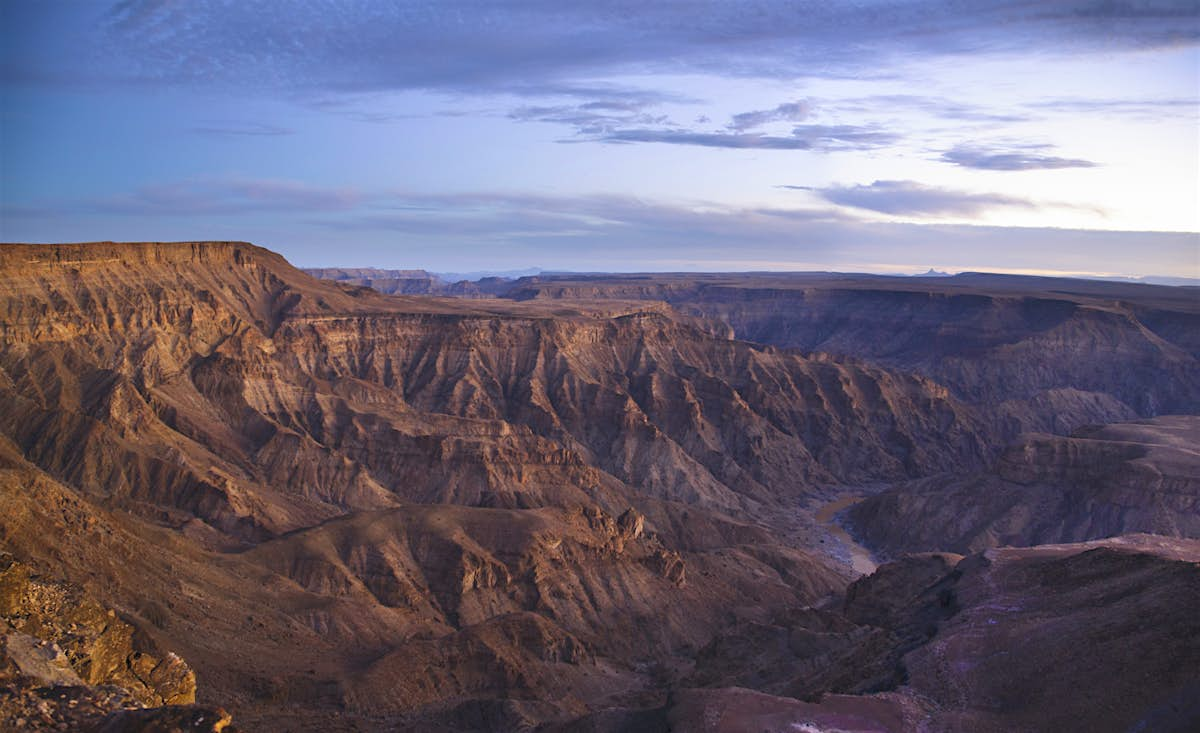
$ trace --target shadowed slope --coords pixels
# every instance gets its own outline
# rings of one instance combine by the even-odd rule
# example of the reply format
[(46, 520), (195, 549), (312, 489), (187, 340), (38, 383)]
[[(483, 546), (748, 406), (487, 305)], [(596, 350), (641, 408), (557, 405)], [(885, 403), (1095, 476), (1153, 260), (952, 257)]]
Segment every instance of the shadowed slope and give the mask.
[(1071, 437), (1028, 434), (1004, 452), (991, 471), (972, 475), (946, 474), (899, 484), (852, 507), (849, 520), (867, 543), (885, 554), (938, 550), (965, 552), (1000, 545), (1022, 546), (1089, 540), (1136, 532), (1195, 538), (1200, 536), (1200, 416), (1169, 416), (1133, 423), (1081, 428)]
[(746, 662), (737, 688), (684, 690), (676, 695), (668, 716), (671, 730), (723, 733), (768, 730), (865, 730), (901, 733), (918, 730), (936, 733), (1081, 730), (1118, 732), (1144, 730), (1185, 733), (1200, 724), (1197, 669), (1200, 664), (1200, 624), (1193, 610), (1200, 601), (1200, 545), (1193, 541), (1133, 535), (1091, 543), (995, 550), (965, 558), (947, 555), (917, 556), (886, 565), (850, 586), (837, 625), (827, 619), (821, 627), (806, 619), (791, 629), (792, 648), (823, 648), (825, 668), (857, 680), (877, 669), (868, 663), (881, 657), (895, 664), (892, 677), (868, 695), (827, 694), (784, 697), (768, 685), (763, 693), (744, 688), (757, 686), (743, 671), (755, 664), (804, 670), (809, 660), (781, 658), (778, 645), (763, 645), (769, 634), (742, 650)]

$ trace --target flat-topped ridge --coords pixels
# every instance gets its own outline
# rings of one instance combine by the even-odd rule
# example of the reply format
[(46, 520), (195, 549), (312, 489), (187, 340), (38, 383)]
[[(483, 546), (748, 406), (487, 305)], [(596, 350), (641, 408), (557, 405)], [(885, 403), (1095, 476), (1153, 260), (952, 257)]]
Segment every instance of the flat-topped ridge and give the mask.
[(107, 263), (144, 264), (148, 265), (173, 263), (229, 261), (239, 263), (252, 259), (288, 266), (285, 259), (280, 255), (247, 242), (237, 241), (151, 242), (123, 242), (102, 241), (96, 242), (43, 244), (21, 243), (0, 243), (0, 268), (17, 270), (41, 266), (75, 266)]

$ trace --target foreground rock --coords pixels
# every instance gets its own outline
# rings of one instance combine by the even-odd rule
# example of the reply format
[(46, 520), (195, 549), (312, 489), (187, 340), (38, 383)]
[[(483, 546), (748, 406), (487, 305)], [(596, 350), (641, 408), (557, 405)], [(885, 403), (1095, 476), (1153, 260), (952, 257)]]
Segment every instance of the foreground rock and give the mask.
[(93, 730), (105, 733), (127, 733), (177, 730), (183, 732), (230, 731), (231, 717), (219, 708), (195, 705), (196, 677), (184, 661), (169, 651), (161, 660), (144, 649), (150, 641), (135, 641), (135, 629), (84, 595), (79, 587), (41, 579), (7, 553), (0, 553), (0, 730)]
[(135, 629), (118, 618), (113, 610), (104, 608), (85, 596), (78, 586), (49, 582), (33, 577), (28, 567), (14, 560), (11, 555), (0, 553), (0, 629), (4, 634), (4, 657), (10, 674), (32, 678), (51, 686), (111, 685), (123, 688), (134, 702), (149, 706), (188, 704), (195, 701), (196, 679), (191, 669), (176, 655), (168, 653), (160, 659), (135, 645)]

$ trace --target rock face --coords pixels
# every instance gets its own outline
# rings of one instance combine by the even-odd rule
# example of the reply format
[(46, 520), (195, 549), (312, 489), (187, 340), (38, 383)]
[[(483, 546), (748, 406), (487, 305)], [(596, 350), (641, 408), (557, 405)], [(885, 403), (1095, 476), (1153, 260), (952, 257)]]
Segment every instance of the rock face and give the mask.
[(908, 278), (821, 273), (771, 274), (544, 276), (519, 280), (506, 296), (525, 299), (596, 298), (663, 300), (682, 312), (726, 323), (739, 338), (767, 344), (849, 356), (925, 375), (947, 386), (958, 399), (984, 407), (1010, 432), (1037, 431), (1064, 434), (1082, 425), (1177, 413), (1200, 414), (1200, 301), (1195, 288), (972, 273), (952, 277)]
[[(918, 558), (854, 587), (795, 516), (800, 506), (837, 484), (897, 482), (991, 466), (1013, 425), (990, 412), (990, 400), (893, 367), (745, 342), (704, 312), (647, 300), (647, 291), (578, 293), (567, 299), (507, 290), (508, 298), (404, 296), (309, 277), (270, 252), (241, 242), (163, 244), (5, 245), (0, 257), (0, 543), (47, 587), (76, 587), (116, 618), (65, 598), (48, 615), (77, 625), (64, 636), (39, 636), (39, 622), (17, 618), (6, 642), (15, 668), (99, 689), (114, 679), (156, 704), (183, 702), (193, 667), (201, 706), (225, 705), (251, 730), (450, 730), (636, 728), (687, 720), (684, 688), (741, 686), (825, 706), (825, 696), (886, 695), (877, 715), (930, 715), (902, 691), (916, 653), (933, 645), (966, 605), (955, 599), (967, 569), (951, 555)], [(1106, 391), (1039, 384), (1034, 395), (1002, 414), (1010, 417), (1038, 402), (1076, 417), (1126, 402)], [(202, 715), (187, 707), (127, 714), (100, 700), (73, 706), (112, 712), (106, 729), (155, 729)], [(943, 707), (973, 715), (984, 704), (973, 699)], [(1164, 315), (1156, 331), (1188, 338)]]
[(1132, 423), (1081, 428), (1070, 437), (1029, 434), (1003, 452), (991, 471), (965, 476), (946, 474), (899, 484), (852, 507), (849, 520), (863, 541), (886, 555), (937, 550), (968, 552), (1000, 545), (1026, 546), (1081, 541), (1141, 532), (1200, 539), (1200, 416), (1170, 416)]

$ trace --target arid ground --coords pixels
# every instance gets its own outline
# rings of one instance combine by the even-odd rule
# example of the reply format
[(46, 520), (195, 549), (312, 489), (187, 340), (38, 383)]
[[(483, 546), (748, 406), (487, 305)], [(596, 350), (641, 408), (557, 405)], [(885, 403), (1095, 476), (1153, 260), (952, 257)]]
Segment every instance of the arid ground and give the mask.
[(0, 728), (61, 730), (430, 731), (1188, 731), (1200, 729), (1200, 293), (1198, 288), (981, 274), (907, 278), (827, 273), (549, 276), (450, 284), (419, 272), (299, 271), (274, 252), (236, 242), (0, 246)]

